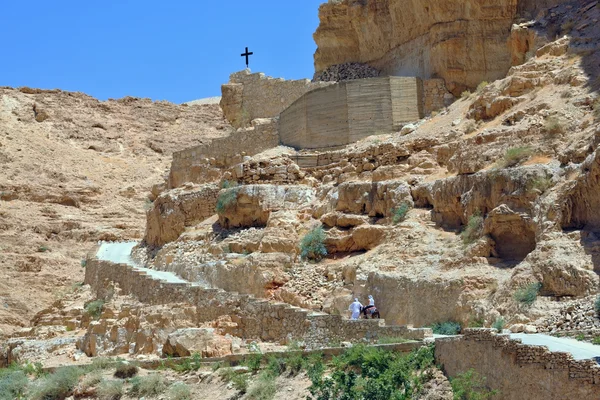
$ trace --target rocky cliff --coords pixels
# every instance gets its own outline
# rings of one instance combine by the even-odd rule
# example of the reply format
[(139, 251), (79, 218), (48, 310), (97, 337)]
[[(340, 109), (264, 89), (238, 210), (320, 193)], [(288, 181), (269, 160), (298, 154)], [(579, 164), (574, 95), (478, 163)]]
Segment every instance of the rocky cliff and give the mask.
[(514, 23), (522, 19), (526, 20), (560, 0), (537, 2), (529, 0), (448, 0), (345, 0), (330, 1), (319, 8), (320, 25), (314, 35), (318, 48), (314, 56), (316, 72), (320, 72), (333, 65), (349, 62), (367, 63), (389, 75), (429, 77), (441, 77), (445, 79), (450, 90), (456, 95), (466, 88), (473, 88), (483, 81), (491, 81), (504, 77), (511, 65), (522, 62), (526, 53), (534, 49), (536, 35), (522, 32)]

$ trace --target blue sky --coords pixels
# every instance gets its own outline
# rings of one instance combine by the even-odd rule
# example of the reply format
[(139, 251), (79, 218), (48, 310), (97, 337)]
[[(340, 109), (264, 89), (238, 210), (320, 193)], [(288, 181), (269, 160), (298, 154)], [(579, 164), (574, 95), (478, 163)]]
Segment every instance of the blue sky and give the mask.
[(315, 46), (312, 35), (318, 25), (318, 7), (324, 0), (285, 1), (279, 0), (246, 1), (242, 0), (217, 1), (201, 0), (82, 0), (0, 0), (0, 35), (3, 39), (0, 64), (0, 86), (50, 88), (84, 92), (100, 99), (119, 98), (126, 95), (178, 102), (220, 95), (220, 85), (228, 81), (228, 74), (246, 68), (241, 55), (247, 45), (255, 54), (250, 61), (250, 70), (288, 79), (312, 77)]

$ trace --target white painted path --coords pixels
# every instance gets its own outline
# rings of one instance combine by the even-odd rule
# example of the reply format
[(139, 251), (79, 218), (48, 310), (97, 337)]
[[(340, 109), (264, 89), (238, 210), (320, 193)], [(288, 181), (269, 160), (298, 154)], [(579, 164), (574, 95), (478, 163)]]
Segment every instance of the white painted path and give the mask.
[(126, 264), (132, 266), (135, 270), (142, 271), (154, 278), (170, 283), (187, 283), (187, 281), (170, 272), (160, 271), (150, 269), (138, 266), (131, 258), (131, 252), (134, 246), (138, 244), (137, 242), (102, 242), (96, 254), (97, 258), (104, 261), (108, 261), (119, 264), (120, 263)]
[(528, 334), (520, 333), (518, 334), (510, 334), (510, 339), (520, 339), (523, 344), (534, 345), (539, 345), (546, 346), (551, 352), (567, 352), (572, 354), (575, 360), (596, 359), (600, 356), (600, 346), (585, 342), (580, 341), (570, 338), (555, 337), (543, 334)]
[[(573, 355), (575, 360), (593, 359), (600, 360), (600, 345), (594, 345), (590, 343), (577, 341), (578, 340), (567, 338), (560, 338), (542, 334), (510, 334), (510, 339), (520, 339), (523, 344), (546, 346), (550, 351), (557, 352), (567, 352)], [(134, 262), (131, 257), (131, 251), (138, 242), (103, 242), (97, 252), (96, 257), (101, 260), (127, 264), (131, 266), (137, 270), (142, 271), (157, 279), (172, 283), (187, 283), (187, 281), (170, 272), (159, 271), (141, 267)], [(434, 335), (435, 338), (445, 336), (439, 335)]]

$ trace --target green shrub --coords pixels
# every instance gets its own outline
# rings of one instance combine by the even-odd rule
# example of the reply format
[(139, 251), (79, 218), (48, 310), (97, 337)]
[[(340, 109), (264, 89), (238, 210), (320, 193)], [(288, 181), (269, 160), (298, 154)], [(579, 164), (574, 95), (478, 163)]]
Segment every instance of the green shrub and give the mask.
[(483, 230), (483, 225), (484, 219), (479, 212), (477, 212), (470, 216), (467, 225), (463, 231), (460, 236), (462, 240), (465, 245), (471, 244), (481, 237)]
[(416, 398), (425, 382), (430, 379), (431, 375), (425, 372), (434, 366), (433, 346), (425, 346), (408, 354), (389, 352), (362, 345), (357, 345), (332, 360), (329, 367), (330, 373), (325, 377), (320, 368), (317, 374), (307, 371), (312, 384), (309, 390), (310, 394), (309, 399), (408, 399)]
[(225, 189), (220, 192), (217, 199), (216, 208), (217, 213), (220, 214), (224, 213), (227, 209), (236, 203), (237, 199), (238, 192), (238, 188), (233, 188)]
[(272, 356), (268, 358), (266, 370), (270, 374), (275, 377), (281, 375), (286, 369), (286, 362), (283, 358)]
[(94, 370), (100, 370), (107, 369), (111, 367), (115, 364), (115, 360), (105, 357), (96, 357), (92, 359), (91, 369)]
[(592, 343), (596, 345), (600, 345), (600, 336), (596, 336), (592, 339)]
[(460, 333), (461, 327), (460, 323), (451, 321), (442, 322), (436, 323), (432, 325), (432, 329), (434, 334), (447, 335), (456, 335)]
[(537, 190), (543, 193), (553, 186), (553, 182), (551, 177), (544, 176), (542, 177), (537, 177), (531, 181), (529, 182), (528, 187), (529, 190)]
[(83, 375), (83, 371), (79, 368), (75, 367), (63, 367), (58, 369), (52, 374), (38, 380), (31, 396), (32, 400), (61, 400), (70, 395), (77, 384), (81, 375)]
[(492, 325), (493, 328), (500, 332), (504, 329), (505, 325), (505, 321), (503, 317), (499, 317)]
[(183, 359), (181, 363), (177, 365), (175, 365), (173, 369), (179, 372), (197, 371), (201, 366), (201, 356), (198, 352), (194, 352), (191, 357)]
[(228, 368), (224, 368), (219, 371), (219, 375), (224, 381), (232, 383), (233, 387), (237, 390), (242, 393), (246, 393), (248, 388), (248, 378), (246, 374), (241, 374), (233, 369), (229, 367)]
[(557, 135), (565, 132), (565, 127), (563, 123), (558, 117), (554, 116), (549, 116), (546, 120), (544, 124), (544, 131), (549, 134), (552, 135)]
[(192, 400), (192, 395), (189, 386), (182, 382), (177, 382), (170, 386), (167, 392), (167, 398), (170, 400)]
[(404, 221), (408, 212), (410, 208), (408, 204), (404, 203), (398, 207), (393, 209), (392, 212), (392, 220), (393, 224), (397, 224)]
[(156, 396), (162, 394), (166, 390), (167, 386), (163, 377), (159, 374), (155, 373), (142, 377), (134, 377), (131, 381), (132, 386), (130, 390), (131, 394), (139, 396)]
[(40, 252), (46, 252), (50, 251), (49, 247), (45, 246), (39, 246), (37, 251)]
[(461, 99), (466, 99), (470, 97), (471, 93), (469, 90), (466, 90), (461, 93)]
[(476, 93), (480, 93), (490, 84), (486, 81), (483, 81), (478, 85), (476, 91), (478, 92)]
[(98, 396), (100, 400), (118, 400), (122, 397), (124, 393), (123, 386), (123, 381), (117, 380), (110, 380), (108, 381), (102, 381), (98, 387)]
[(86, 259), (82, 259), (80, 263), (81, 267), (84, 268), (87, 266), (87, 261)]
[(97, 319), (99, 318), (102, 312), (104, 305), (104, 301), (102, 300), (97, 300), (89, 302), (85, 305), (85, 309), (86, 313), (90, 315), (92, 318)]
[(120, 362), (117, 366), (114, 375), (114, 377), (122, 379), (128, 379), (134, 377), (138, 372), (138, 368), (136, 365), (128, 363), (122, 362)]
[(247, 356), (244, 361), (244, 365), (248, 367), (252, 372), (256, 372), (260, 370), (263, 356), (261, 352), (256, 352)]
[(497, 392), (486, 387), (485, 382), (485, 378), (481, 377), (472, 369), (460, 374), (450, 380), (453, 391), (453, 396), (454, 400), (486, 400), (497, 394)]
[(598, 296), (595, 301), (595, 302), (594, 306), (595, 310), (597, 316), (600, 317), (600, 296)]
[(531, 148), (526, 146), (522, 146), (520, 147), (516, 147), (508, 149), (505, 154), (503, 158), (500, 162), (500, 167), (506, 168), (515, 166), (517, 165), (531, 156), (532, 152)]
[(576, 340), (581, 341), (585, 340), (585, 335), (582, 333), (581, 333), (575, 336), (575, 338)]
[(0, 400), (11, 400), (24, 398), (29, 382), (25, 372), (16, 366), (4, 369), (0, 369)]
[(519, 288), (514, 292), (513, 296), (515, 300), (519, 303), (524, 306), (531, 306), (535, 301), (542, 286), (542, 284), (538, 282), (532, 283)]
[(102, 377), (102, 372), (99, 370), (95, 370), (90, 373), (84, 377), (82, 381), (81, 386), (83, 389), (87, 389), (95, 386), (101, 382), (102, 382), (103, 378)]
[(468, 325), (470, 329), (471, 328), (483, 328), (484, 326), (484, 321), (481, 319), (472, 319), (474, 320), (470, 320)]
[(327, 251), (324, 244), (325, 238), (325, 233), (321, 225), (320, 227), (315, 228), (306, 234), (302, 239), (300, 243), (300, 251), (301, 258), (313, 260), (318, 261), (327, 255)]
[(247, 398), (250, 400), (269, 400), (273, 399), (276, 393), (277, 389), (275, 379), (268, 371), (264, 371), (259, 377), (255, 383), (251, 387), (247, 394)]

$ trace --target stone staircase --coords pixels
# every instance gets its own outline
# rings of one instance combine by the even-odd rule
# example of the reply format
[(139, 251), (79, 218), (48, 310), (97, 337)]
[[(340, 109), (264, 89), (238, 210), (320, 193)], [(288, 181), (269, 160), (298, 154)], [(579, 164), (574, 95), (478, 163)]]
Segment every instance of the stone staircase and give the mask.
[(212, 288), (206, 288), (187, 282), (170, 282), (129, 264), (119, 264), (92, 257), (87, 262), (85, 281), (99, 297), (103, 296), (106, 290), (114, 284), (118, 285), (122, 294), (135, 296), (142, 302), (154, 305), (176, 303), (188, 303), (197, 307), (196, 320), (198, 324), (215, 320), (222, 316), (229, 315), (237, 324), (234, 334), (239, 337), (282, 343), (298, 340), (306, 343), (307, 348), (316, 348), (343, 341), (365, 341), (373, 342), (382, 337), (390, 337), (421, 340), (432, 335), (431, 329), (417, 329), (401, 326), (386, 326), (384, 320), (346, 320), (339, 316), (296, 307), (286, 303), (274, 302), (249, 295)]

